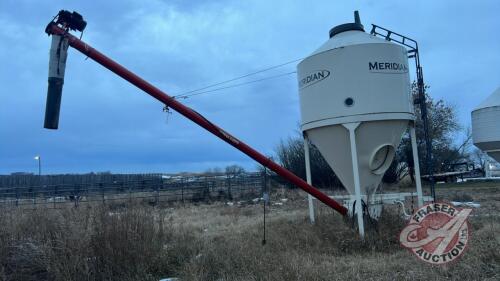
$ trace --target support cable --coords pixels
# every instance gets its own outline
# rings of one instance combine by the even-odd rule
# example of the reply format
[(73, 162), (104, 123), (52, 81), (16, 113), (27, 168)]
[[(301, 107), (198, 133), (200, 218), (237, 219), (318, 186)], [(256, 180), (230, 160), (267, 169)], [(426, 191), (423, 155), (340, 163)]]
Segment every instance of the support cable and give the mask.
[(198, 92), (190, 94), (186, 94), (182, 95), (183, 94), (173, 96), (173, 98), (178, 99), (185, 99), (190, 97), (204, 94), (211, 93), (222, 90), (238, 87), (243, 86), (249, 84), (265, 81), (274, 79), (290, 75), (296, 73), (296, 71), (291, 71), (293, 72), (283, 73), (255, 80), (253, 80), (241, 83), (228, 86), (221, 87), (213, 89), (200, 92)]
[(176, 97), (188, 95), (197, 92), (205, 90), (213, 87), (218, 86), (242, 79), (251, 76), (271, 70), (299, 61), (303, 59), (304, 58), (299, 58), (297, 59), (296, 59), (272, 66), (253, 72), (233, 78), (205, 86), (204, 86), (200, 88), (187, 91), (174, 96), (172, 97)]

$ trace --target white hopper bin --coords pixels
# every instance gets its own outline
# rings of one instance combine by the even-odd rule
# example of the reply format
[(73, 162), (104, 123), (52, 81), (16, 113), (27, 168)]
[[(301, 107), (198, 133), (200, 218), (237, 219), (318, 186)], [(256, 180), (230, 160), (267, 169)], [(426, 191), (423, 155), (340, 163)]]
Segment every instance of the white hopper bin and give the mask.
[(471, 112), (472, 120), (472, 136), (474, 145), (486, 153), (500, 163), (500, 87), (477, 107)]
[[(365, 32), (359, 20), (359, 15), (355, 11), (355, 22), (336, 26), (330, 30), (330, 39), (310, 55), (299, 63), (297, 67), (301, 114), (301, 128), (306, 139), (306, 157), (308, 153), (307, 138), (315, 145), (348, 191), (358, 202), (376, 192), (385, 171), (389, 168), (401, 139), (409, 124), (413, 124), (415, 117), (411, 96), (411, 87), (408, 69), (408, 51), (402, 46), (376, 37)], [(356, 204), (357, 222), (361, 221), (361, 204)], [(309, 182), (310, 180), (309, 165), (306, 158), (306, 169)], [(411, 128), (414, 142), (414, 127)], [(315, 219), (311, 211), (311, 222)], [(419, 171), (417, 160), (416, 171)]]

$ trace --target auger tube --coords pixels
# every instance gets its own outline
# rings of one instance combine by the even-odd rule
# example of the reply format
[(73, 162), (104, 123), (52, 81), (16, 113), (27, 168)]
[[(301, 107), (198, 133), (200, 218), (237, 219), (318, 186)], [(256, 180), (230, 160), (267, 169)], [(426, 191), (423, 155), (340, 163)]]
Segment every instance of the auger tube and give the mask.
[(57, 25), (56, 23), (52, 23), (47, 26), (46, 31), (50, 35), (62, 36), (68, 40), (70, 46), (76, 49), (89, 58), (95, 61), (153, 97), (197, 124), (258, 162), (294, 184), (343, 215), (347, 215), (347, 209), (343, 206), (322, 192), (310, 185), (300, 178), (288, 170), (282, 167), (235, 137), (214, 124), (192, 109), (184, 105), (140, 77), (98, 51)]

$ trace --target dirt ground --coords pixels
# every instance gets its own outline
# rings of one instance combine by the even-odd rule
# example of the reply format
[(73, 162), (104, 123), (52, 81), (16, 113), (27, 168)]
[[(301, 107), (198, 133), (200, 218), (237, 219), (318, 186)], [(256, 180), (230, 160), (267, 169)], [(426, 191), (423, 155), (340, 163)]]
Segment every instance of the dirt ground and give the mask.
[(157, 280), (168, 277), (175, 277), (184, 280), (500, 280), (500, 183), (464, 183), (437, 186), (438, 200), (474, 201), (481, 204), (470, 219), (472, 230), (470, 244), (464, 255), (459, 261), (445, 267), (431, 266), (420, 261), (399, 245), (398, 236), (405, 223), (395, 208), (387, 208), (377, 226), (368, 232), (365, 241), (360, 240), (352, 223), (330, 209), (319, 204), (316, 224), (310, 225), (308, 218), (306, 194), (296, 190), (276, 190), (272, 196), (272, 204), (266, 211), (266, 244), (263, 246), (263, 204), (251, 202), (214, 202), (210, 204), (154, 206), (139, 203), (126, 206), (101, 205), (55, 210), (0, 210), (0, 280)]

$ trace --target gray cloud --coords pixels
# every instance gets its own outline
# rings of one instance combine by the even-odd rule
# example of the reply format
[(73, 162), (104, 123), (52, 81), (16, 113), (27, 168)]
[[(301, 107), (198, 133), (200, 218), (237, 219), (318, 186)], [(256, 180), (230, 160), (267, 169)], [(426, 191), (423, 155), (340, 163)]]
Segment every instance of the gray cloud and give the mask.
[[(1, 1), (0, 6), (0, 59), (4, 64), (0, 70), (1, 96), (0, 115), (0, 173), (35, 170), (34, 154), (41, 153), (46, 173), (100, 171), (130, 172), (203, 170), (209, 167), (238, 163), (250, 169), (256, 166), (252, 160), (175, 113), (170, 116), (167, 125), (161, 104), (74, 50), (69, 55), (59, 132), (42, 129), (45, 98), (49, 40), (43, 32), (45, 25), (60, 8), (79, 11), (89, 21), (83, 39), (87, 42), (169, 93), (174, 94), (230, 78), (307, 55), (328, 39), (328, 30), (335, 25), (352, 20), (352, 10), (359, 9), (366, 28), (373, 22), (417, 39), (420, 44), (426, 80), (434, 97), (443, 99), (457, 106), (461, 122), (468, 126), (471, 109), (500, 85), (500, 37), (496, 36), (500, 21), (496, 14), (500, 7), (499, 1), (421, 1), (409, 3), (397, 1), (371, 1), (352, 3), (336, 3), (330, 1), (129, 1), (53, 1), (48, 5), (42, 1)], [(299, 116), (295, 76), (291, 76), (191, 98), (184, 102), (235, 135), (269, 155), (281, 138), (294, 134)], [(257, 77), (293, 71), (294, 64)]]

